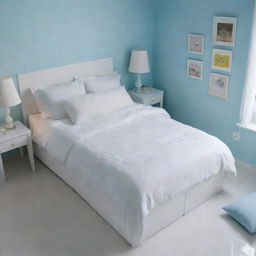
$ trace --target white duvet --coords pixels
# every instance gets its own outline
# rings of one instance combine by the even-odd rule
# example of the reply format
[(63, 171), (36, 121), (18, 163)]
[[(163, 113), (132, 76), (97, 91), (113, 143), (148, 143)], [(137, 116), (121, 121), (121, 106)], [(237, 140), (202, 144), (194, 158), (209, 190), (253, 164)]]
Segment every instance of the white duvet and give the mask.
[(143, 230), (143, 217), (148, 214), (151, 209), (180, 192), (187, 189), (221, 171), (227, 171), (236, 173), (233, 156), (227, 146), (217, 138), (171, 119), (164, 109), (140, 105), (136, 105), (115, 113), (110, 116), (96, 119), (87, 124), (73, 126), (69, 120), (61, 120), (48, 122), (48, 128), (41, 140), (47, 151), (79, 175), (111, 200), (120, 210), (123, 214), (125, 224), (130, 231), (132, 244), (137, 245), (141, 242)]

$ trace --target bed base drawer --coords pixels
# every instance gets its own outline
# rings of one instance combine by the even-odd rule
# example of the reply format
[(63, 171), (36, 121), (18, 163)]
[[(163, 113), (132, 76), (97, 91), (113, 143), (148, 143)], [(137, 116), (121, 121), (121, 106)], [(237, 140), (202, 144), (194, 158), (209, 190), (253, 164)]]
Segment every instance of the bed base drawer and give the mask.
[(185, 192), (182, 193), (172, 198), (168, 201), (158, 206), (151, 210), (149, 214), (145, 217), (144, 222), (144, 230), (143, 239), (144, 241), (155, 234), (159, 232), (159, 231), (178, 219), (184, 215)]
[(180, 218), (199, 206), (212, 197), (223, 190), (223, 186), (226, 180), (227, 173), (221, 172), (208, 179), (177, 195), (176, 197), (172, 198), (160, 205), (151, 210), (149, 214), (145, 216), (144, 223), (144, 230), (143, 239), (144, 241), (160, 231), (161, 230)]
[(187, 191), (186, 196), (185, 210), (185, 214), (191, 211), (205, 202), (213, 196), (222, 191), (226, 178), (226, 173), (222, 172), (218, 174), (217, 174), (203, 182), (199, 184), (198, 184)]

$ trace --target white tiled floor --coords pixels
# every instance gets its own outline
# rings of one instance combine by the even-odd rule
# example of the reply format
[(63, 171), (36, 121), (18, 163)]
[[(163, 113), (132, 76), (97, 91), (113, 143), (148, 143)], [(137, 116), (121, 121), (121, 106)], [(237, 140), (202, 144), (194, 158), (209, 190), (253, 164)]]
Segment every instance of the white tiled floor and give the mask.
[(256, 191), (256, 170), (247, 165), (240, 162), (237, 163), (239, 175), (237, 179), (227, 184), (225, 192), (216, 196), (186, 216), (177, 221), (144, 243), (142, 247), (134, 249), (129, 247), (125, 241), (81, 198), (42, 164), (37, 160), (37, 172), (33, 176), (26, 156), (23, 162), (17, 155), (13, 155), (4, 160), (6, 168), (7, 182), (0, 185), (0, 256), (83, 256), (137, 256), (142, 255), (153, 256), (243, 256), (247, 255), (254, 256), (252, 247), (256, 246), (256, 235), (251, 235), (223, 212), (221, 207), (249, 191)]

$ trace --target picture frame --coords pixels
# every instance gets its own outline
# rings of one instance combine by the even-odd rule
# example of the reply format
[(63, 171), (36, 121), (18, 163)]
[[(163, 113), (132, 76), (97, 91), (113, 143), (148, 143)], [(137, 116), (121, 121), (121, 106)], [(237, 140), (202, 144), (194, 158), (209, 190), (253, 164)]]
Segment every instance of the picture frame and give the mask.
[(229, 80), (229, 76), (227, 75), (220, 74), (216, 73), (211, 73), (210, 77), (208, 94), (212, 96), (214, 96), (218, 97), (222, 99), (227, 99), (228, 91)]
[(188, 34), (188, 52), (191, 53), (202, 55), (204, 54), (204, 37), (203, 35), (195, 34)]
[(235, 43), (236, 30), (237, 22), (237, 18), (235, 17), (220, 17), (216, 16), (213, 20), (213, 29), (212, 40), (214, 45), (218, 45), (230, 47), (234, 47)]
[(202, 80), (203, 72), (203, 62), (201, 61), (191, 59), (187, 59), (187, 77), (195, 79)]
[(217, 49), (212, 49), (212, 69), (217, 70), (223, 71), (226, 72), (231, 72), (232, 66), (232, 60), (233, 52), (229, 50)]

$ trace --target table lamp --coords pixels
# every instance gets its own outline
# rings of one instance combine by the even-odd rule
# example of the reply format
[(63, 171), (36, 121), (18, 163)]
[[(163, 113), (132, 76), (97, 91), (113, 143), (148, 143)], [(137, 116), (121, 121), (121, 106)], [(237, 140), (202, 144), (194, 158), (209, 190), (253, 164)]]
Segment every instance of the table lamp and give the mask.
[(1, 78), (0, 79), (0, 107), (4, 108), (6, 113), (5, 122), (4, 127), (7, 129), (11, 129), (15, 128), (15, 126), (13, 122), (13, 118), (10, 115), (10, 107), (15, 106), (21, 103), (21, 100), (14, 84), (12, 79), (9, 77), (3, 77)]
[(141, 78), (141, 74), (150, 72), (150, 69), (148, 55), (147, 51), (143, 49), (134, 49), (136, 50), (132, 50), (129, 68), (129, 72), (136, 73), (137, 75), (137, 79), (135, 85), (138, 91), (140, 91), (142, 86)]

